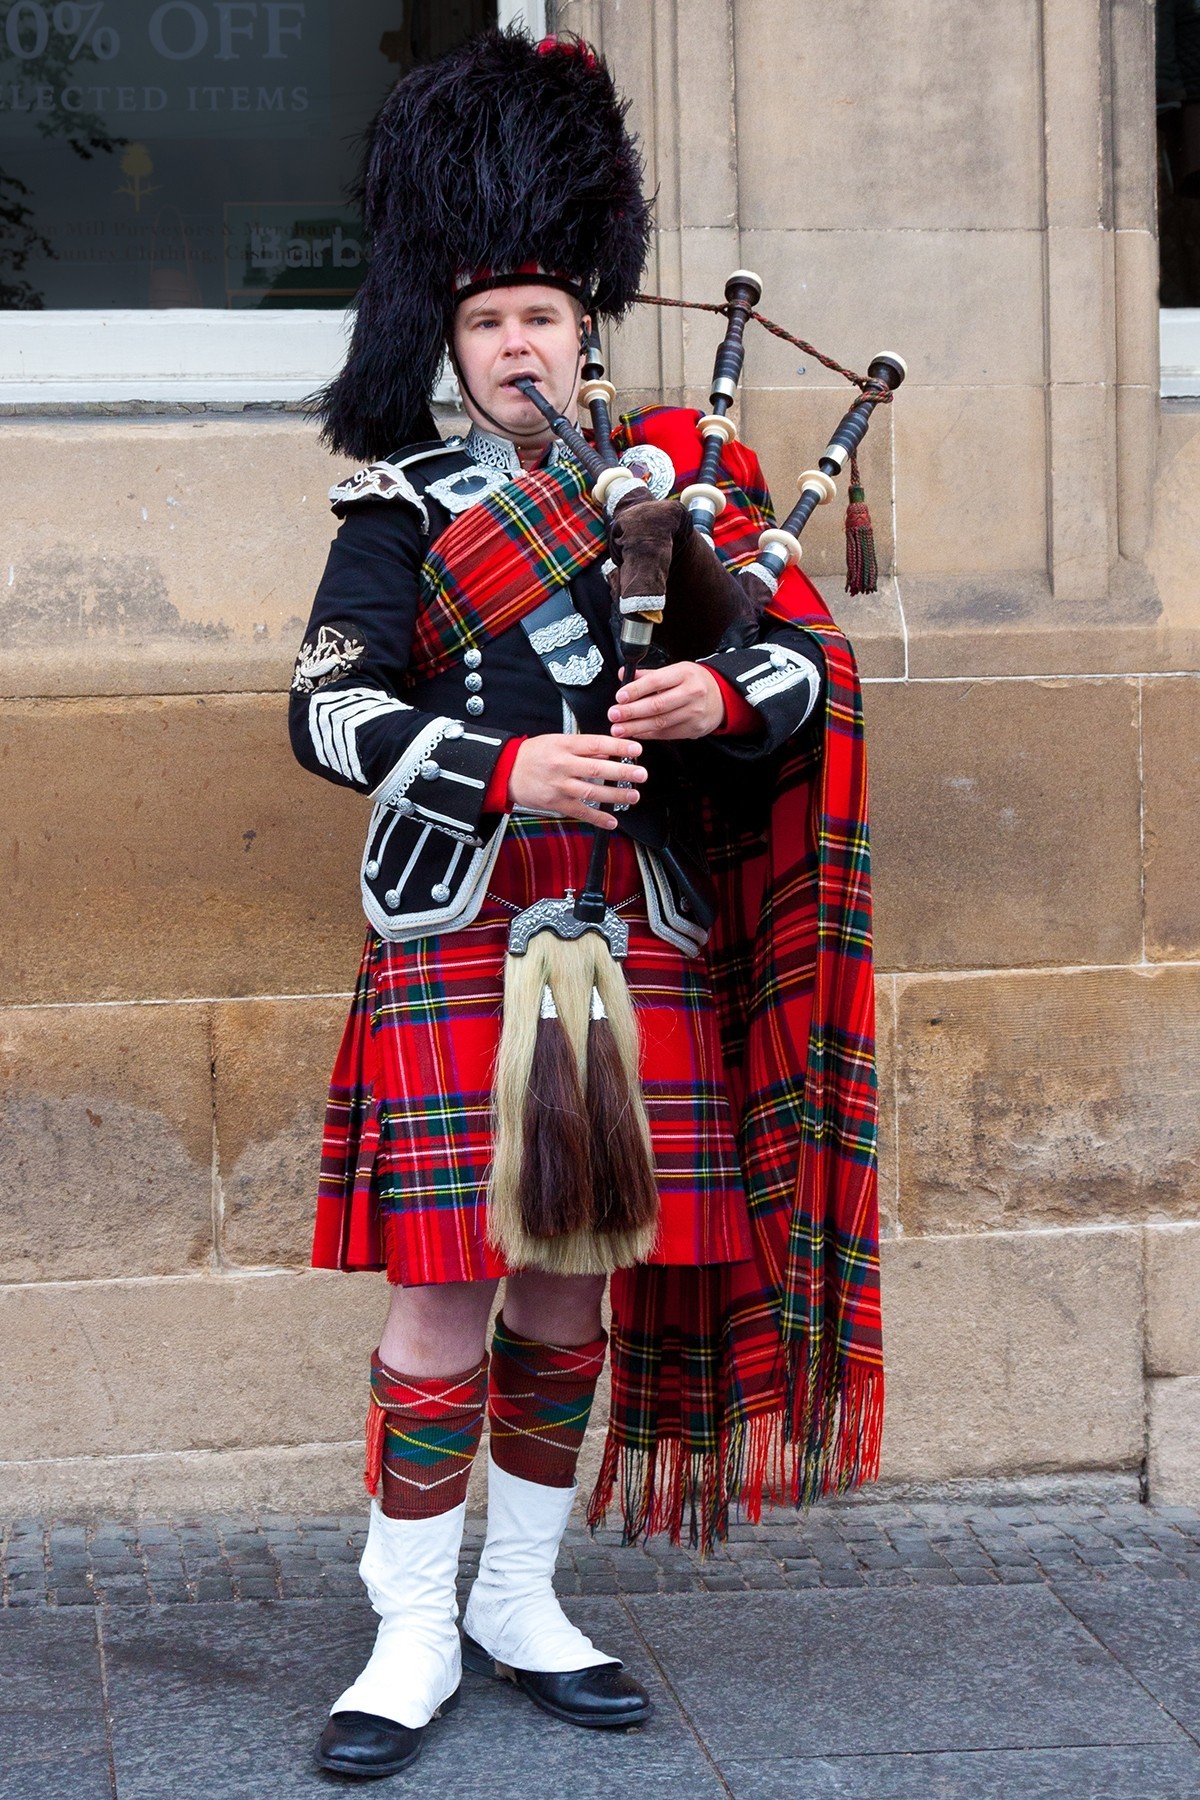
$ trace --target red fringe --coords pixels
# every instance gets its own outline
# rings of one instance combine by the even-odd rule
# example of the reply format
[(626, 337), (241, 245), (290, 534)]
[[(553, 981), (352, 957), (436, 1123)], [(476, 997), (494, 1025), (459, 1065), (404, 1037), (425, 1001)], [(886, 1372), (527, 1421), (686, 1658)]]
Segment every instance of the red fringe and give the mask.
[(386, 1436), (387, 1412), (372, 1398), (367, 1416), (365, 1429), (366, 1459), (364, 1474), (364, 1482), (367, 1492), (373, 1497), (378, 1495), (381, 1480)]
[[(690, 1453), (677, 1435), (660, 1439), (652, 1452), (622, 1447), (610, 1430), (586, 1518), (593, 1531), (603, 1524), (618, 1489), (625, 1544), (666, 1532), (674, 1545), (682, 1542), (686, 1523), (688, 1544), (705, 1554), (727, 1537), (731, 1502), (748, 1524), (760, 1521), (764, 1504), (808, 1507), (823, 1497), (841, 1495), (878, 1478), (883, 1424), (883, 1373), (880, 1367), (853, 1362), (843, 1368), (836, 1382), (795, 1380), (784, 1405), (733, 1425), (717, 1450)], [(811, 1397), (821, 1402), (809, 1410)]]

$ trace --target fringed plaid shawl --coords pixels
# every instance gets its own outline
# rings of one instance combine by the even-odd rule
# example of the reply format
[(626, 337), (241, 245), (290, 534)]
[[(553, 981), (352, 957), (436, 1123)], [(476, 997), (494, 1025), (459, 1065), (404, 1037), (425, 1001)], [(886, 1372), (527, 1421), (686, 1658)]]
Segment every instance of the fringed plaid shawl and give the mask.
[[(883, 1395), (878, 1274), (871, 923), (865, 765), (859, 685), (851, 649), (809, 581), (789, 571), (768, 610), (771, 618), (808, 630), (822, 644), (827, 670), (824, 734), (815, 747), (785, 750), (760, 775), (769, 788), (765, 829), (749, 830), (714, 812), (707, 821), (708, 854), (722, 903), (709, 950), (756, 1248), (754, 1261), (700, 1268), (641, 1265), (613, 1277), (612, 1401), (607, 1445), (588, 1517), (598, 1523), (618, 1491), (626, 1538), (661, 1531), (707, 1544), (726, 1532), (731, 1501), (757, 1519), (765, 1495), (801, 1504), (872, 1478), (878, 1470)], [(414, 672), (423, 676), (515, 619), (602, 550), (605, 529), (572, 470), (555, 468), (522, 477), (456, 520), (437, 541), (422, 573), (425, 609), (415, 647)], [(736, 442), (722, 456), (727, 508), (717, 521), (717, 545), (737, 567), (752, 560), (770, 505), (756, 457)], [(623, 421), (625, 442), (654, 442), (672, 455), (680, 487), (694, 478), (700, 456), (694, 412), (651, 407)]]

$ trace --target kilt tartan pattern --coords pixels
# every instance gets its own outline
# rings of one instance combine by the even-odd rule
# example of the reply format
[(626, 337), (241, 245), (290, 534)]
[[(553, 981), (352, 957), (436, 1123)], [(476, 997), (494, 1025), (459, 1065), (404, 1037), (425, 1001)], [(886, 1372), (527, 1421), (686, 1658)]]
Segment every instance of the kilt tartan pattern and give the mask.
[[(588, 828), (568, 821), (518, 813), (511, 820), (477, 921), (451, 934), (395, 943), (368, 937), (357, 989), (332, 1079), (326, 1121), (314, 1256), (317, 1267), (387, 1268), (390, 1281), (404, 1285), (480, 1280), (506, 1274), (503, 1258), (486, 1241), (486, 1184), (491, 1155), (492, 1078), (500, 1033), (507, 932), (512, 914), (535, 900), (583, 886), (591, 837)], [(652, 1261), (666, 1263), (725, 1263), (753, 1256), (732, 1111), (726, 1092), (716, 1011), (703, 959), (689, 958), (650, 931), (634, 846), (618, 832), (610, 845), (609, 890), (631, 931), (625, 974), (637, 1012), (642, 1045), (643, 1083), (660, 1195), (660, 1229)]]

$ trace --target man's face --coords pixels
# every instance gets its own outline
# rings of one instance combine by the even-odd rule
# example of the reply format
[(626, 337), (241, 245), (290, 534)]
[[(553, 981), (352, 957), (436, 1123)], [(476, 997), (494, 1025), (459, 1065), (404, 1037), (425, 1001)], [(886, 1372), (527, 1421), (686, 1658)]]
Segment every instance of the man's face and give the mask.
[(487, 290), (460, 303), (454, 318), (453, 351), (462, 379), (464, 407), (471, 419), (485, 430), (500, 430), (522, 444), (544, 442), (551, 435), (534, 404), (512, 385), (518, 376), (531, 377), (560, 412), (574, 420), (581, 361), (581, 316), (578, 306), (566, 293), (549, 286), (520, 285)]

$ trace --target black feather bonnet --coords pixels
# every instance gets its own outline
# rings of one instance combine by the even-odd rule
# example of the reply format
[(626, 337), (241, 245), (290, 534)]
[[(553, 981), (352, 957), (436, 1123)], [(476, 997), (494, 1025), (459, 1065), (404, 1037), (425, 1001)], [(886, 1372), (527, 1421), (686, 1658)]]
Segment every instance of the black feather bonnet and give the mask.
[(534, 42), (520, 30), (492, 30), (403, 77), (392, 90), (369, 132), (361, 191), (371, 261), (359, 292), (354, 330), (345, 367), (314, 403), (326, 439), (336, 452), (373, 460), (433, 431), (429, 408), (457, 298), (468, 280), (527, 268), (547, 271), (582, 298), (595, 317), (619, 318), (639, 291), (648, 248), (651, 212), (641, 190), (642, 162), (609, 71), (591, 48), (572, 37)]

